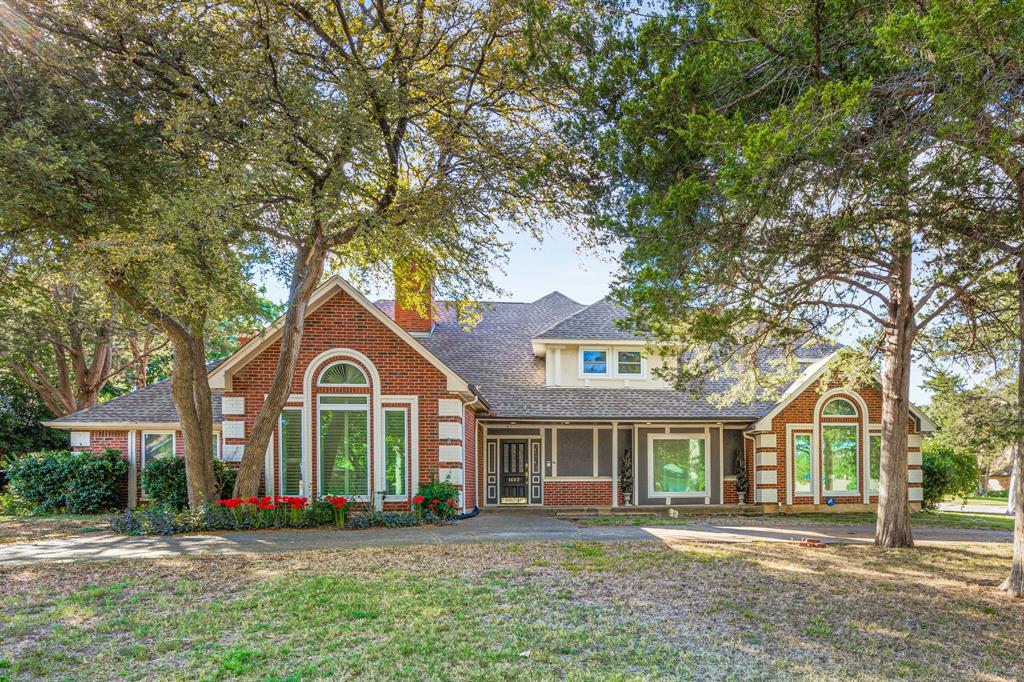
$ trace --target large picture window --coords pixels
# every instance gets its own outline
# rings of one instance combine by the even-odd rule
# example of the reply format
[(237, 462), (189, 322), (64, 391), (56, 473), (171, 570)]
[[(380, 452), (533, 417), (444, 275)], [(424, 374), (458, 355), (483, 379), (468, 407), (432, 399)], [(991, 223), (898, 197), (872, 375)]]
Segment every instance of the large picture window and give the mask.
[(143, 433), (142, 466), (145, 467), (147, 463), (162, 458), (174, 456), (175, 452), (174, 433)]
[(706, 494), (707, 489), (706, 482), (707, 477), (706, 464), (706, 444), (704, 438), (651, 438), (651, 491), (653, 495), (662, 496), (694, 494)]
[(325, 396), (319, 398), (319, 434), (320, 494), (369, 497), (369, 413), (367, 396)]
[(385, 486), (386, 494), (390, 496), (407, 496), (407, 470), (408, 452), (407, 411), (403, 409), (384, 409), (383, 417), (384, 425), (384, 441), (385, 455), (384, 459), (385, 473)]
[(802, 494), (809, 495), (813, 494), (811, 440), (811, 435), (807, 433), (799, 433), (793, 435), (793, 486), (794, 494)]
[(822, 426), (822, 479), (823, 493), (827, 495), (855, 493), (858, 489), (857, 473), (858, 469), (858, 429), (856, 425), (848, 424), (827, 424)]
[(302, 409), (287, 408), (282, 411), (279, 430), (279, 464), (280, 490), (282, 495), (300, 495), (302, 488)]

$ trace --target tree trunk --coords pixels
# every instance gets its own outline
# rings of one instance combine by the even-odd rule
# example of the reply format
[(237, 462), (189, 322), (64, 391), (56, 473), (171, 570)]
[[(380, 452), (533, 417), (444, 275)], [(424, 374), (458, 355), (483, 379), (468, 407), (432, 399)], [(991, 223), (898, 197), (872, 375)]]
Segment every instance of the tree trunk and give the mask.
[(265, 399), (257, 415), (245, 446), (234, 491), (235, 497), (248, 497), (257, 494), (264, 467), (266, 450), (290, 392), (304, 330), (305, 317), (309, 301), (323, 274), (326, 251), (322, 244), (316, 242), (311, 246), (305, 245), (297, 250), (292, 275), (286, 314), (282, 330), (278, 362), (272, 382)]
[(1018, 431), (1015, 444), (1012, 471), (1010, 496), (1014, 510), (1013, 554), (1010, 573), (1000, 588), (1017, 597), (1024, 597), (1024, 474), (1024, 431), (1020, 430), (1024, 422), (1024, 255), (1019, 255), (1016, 270), (1018, 303), (1017, 318), (1017, 342), (1018, 364), (1017, 391), (1015, 413)]
[(882, 370), (882, 426), (879, 498), (875, 544), (884, 547), (912, 547), (913, 543), (908, 501), (908, 473), (907, 436), (908, 432), (911, 350), (915, 329), (915, 317), (911, 293), (912, 265), (911, 250), (908, 246), (895, 264), (888, 311), (888, 327), (885, 331)]

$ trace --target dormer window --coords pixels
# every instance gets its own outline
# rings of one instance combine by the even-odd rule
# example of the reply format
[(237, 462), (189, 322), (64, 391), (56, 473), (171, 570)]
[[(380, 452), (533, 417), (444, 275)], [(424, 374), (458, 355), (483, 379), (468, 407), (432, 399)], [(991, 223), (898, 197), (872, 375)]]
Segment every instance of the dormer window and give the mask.
[(643, 361), (641, 352), (637, 351), (617, 351), (616, 355), (617, 357), (616, 372), (619, 377), (639, 377), (643, 376)]
[(605, 377), (609, 376), (608, 350), (584, 349), (581, 352), (581, 366), (583, 375), (593, 377)]
[(579, 352), (579, 364), (580, 376), (585, 379), (639, 379), (644, 377), (646, 368), (646, 362), (640, 350), (620, 350), (612, 348), (581, 348)]

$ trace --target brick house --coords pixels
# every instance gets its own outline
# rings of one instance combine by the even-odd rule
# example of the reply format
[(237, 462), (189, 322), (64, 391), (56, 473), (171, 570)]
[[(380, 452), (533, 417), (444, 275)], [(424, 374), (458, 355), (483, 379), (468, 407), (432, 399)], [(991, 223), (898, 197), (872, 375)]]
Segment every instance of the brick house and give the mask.
[[(877, 503), (882, 397), (875, 386), (851, 390), (821, 384), (836, 346), (802, 349), (798, 359), (804, 371), (779, 401), (718, 407), (707, 397), (722, 386), (709, 385), (703, 397), (675, 390), (652, 371), (666, 359), (645, 355), (645, 341), (616, 326), (622, 311), (606, 299), (586, 307), (555, 291), (531, 303), (494, 303), (483, 307), (481, 321), (469, 330), (459, 324), (450, 308), (439, 302), (429, 320), (389, 299), (373, 303), (338, 276), (321, 284), (311, 301), (291, 392), (266, 455), (264, 489), (272, 494), (342, 494), (387, 508), (406, 508), (421, 483), (440, 477), (460, 487), (463, 506), (616, 507), (626, 504), (619, 475), (625, 461), (633, 470), (632, 505), (762, 505), (766, 510), (863, 509)], [(119, 449), (131, 463), (125, 504), (143, 502), (138, 473), (152, 459), (181, 453), (183, 443), (168, 382), (162, 382), (47, 424), (70, 431), (73, 449)], [(238, 461), (277, 362), (279, 326), (276, 322), (208, 372), (214, 396), (215, 453), (228, 463)], [(921, 435), (935, 426), (914, 407), (908, 426), (910, 505), (917, 507), (922, 499)], [(737, 494), (736, 471), (742, 458), (750, 482), (743, 496)]]

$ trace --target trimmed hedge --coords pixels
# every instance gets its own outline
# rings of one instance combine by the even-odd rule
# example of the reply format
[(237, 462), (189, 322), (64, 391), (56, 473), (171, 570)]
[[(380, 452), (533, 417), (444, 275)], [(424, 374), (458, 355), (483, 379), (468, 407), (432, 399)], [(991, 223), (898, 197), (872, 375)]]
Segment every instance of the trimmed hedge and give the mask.
[(98, 513), (121, 507), (123, 482), (128, 472), (128, 463), (118, 450), (107, 449), (103, 453), (54, 451), (46, 451), (27, 454), (10, 463), (7, 469), (10, 492), (25, 503), (34, 513), (47, 514), (63, 513), (80, 514)]
[[(186, 466), (184, 457), (173, 456), (149, 462), (142, 472), (142, 488), (147, 497), (153, 504), (178, 509), (188, 507), (188, 493), (186, 479)], [(220, 460), (214, 460), (214, 474), (218, 483), (219, 496), (223, 499), (227, 495), (231, 495), (238, 470), (226, 466)]]

